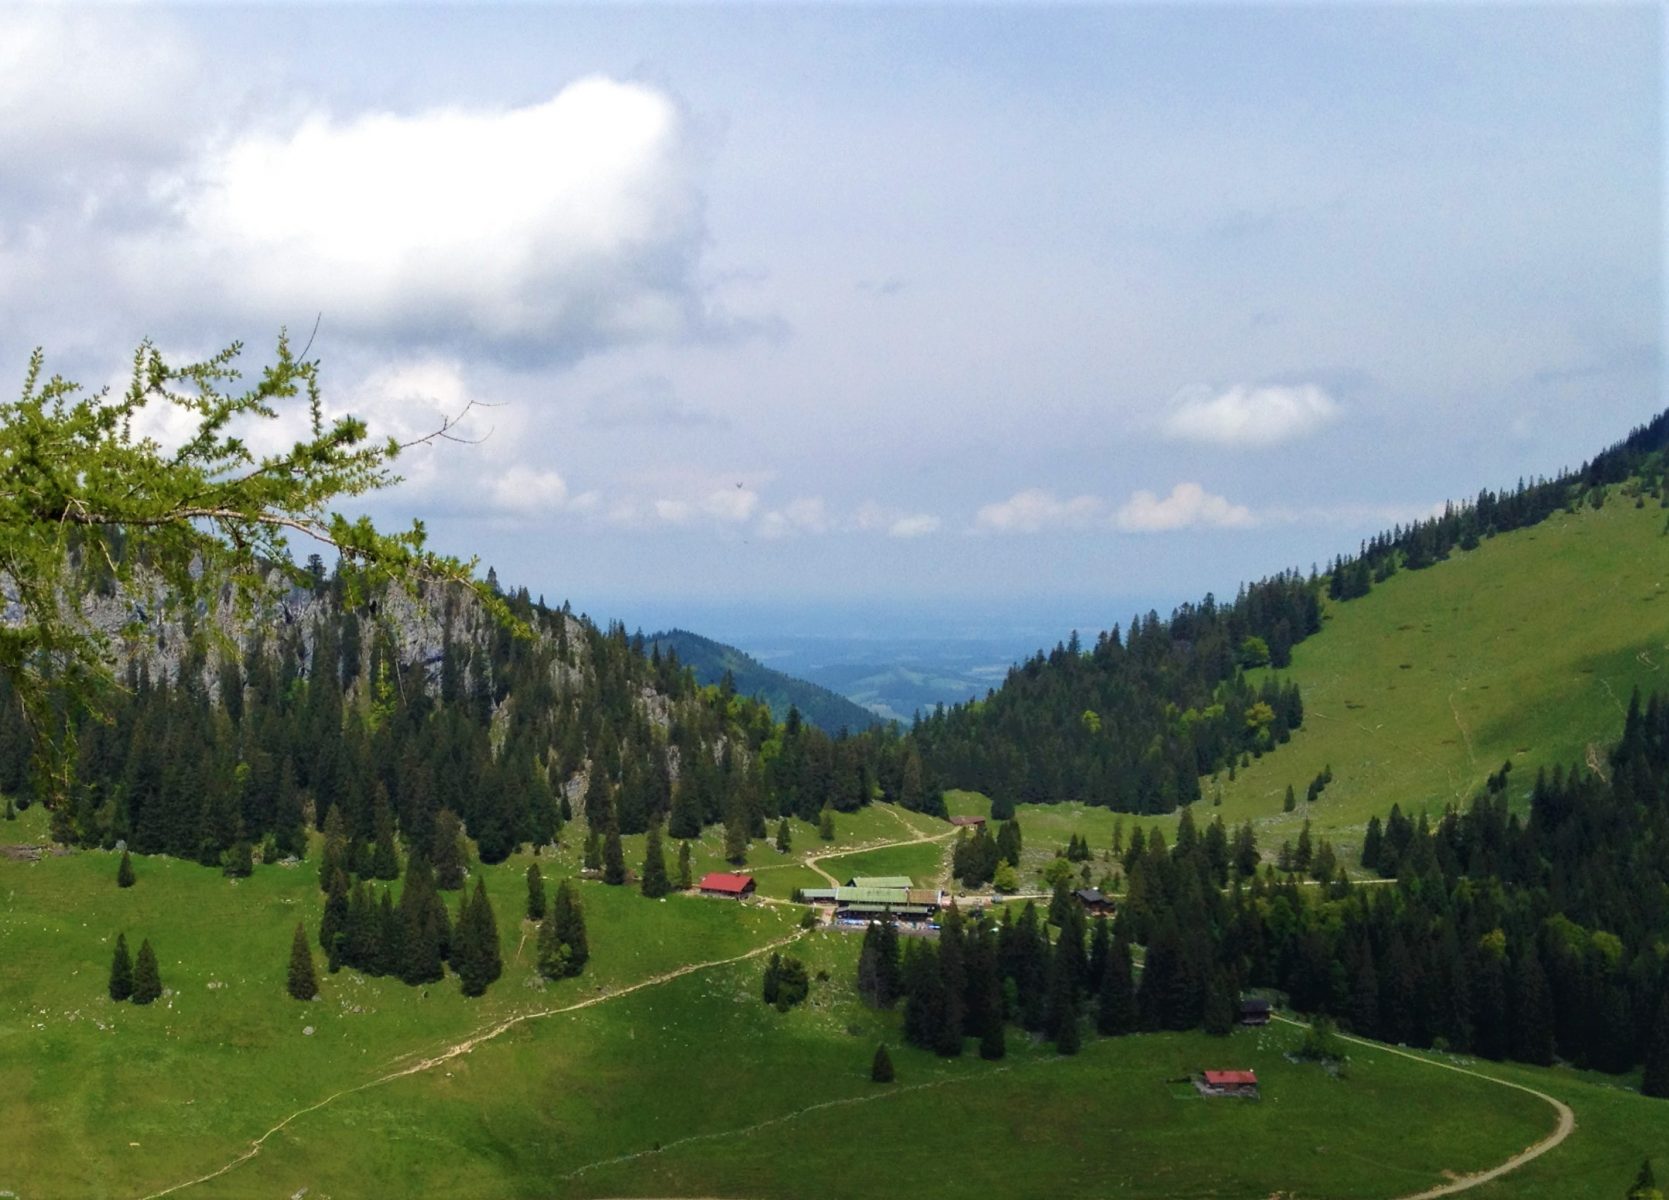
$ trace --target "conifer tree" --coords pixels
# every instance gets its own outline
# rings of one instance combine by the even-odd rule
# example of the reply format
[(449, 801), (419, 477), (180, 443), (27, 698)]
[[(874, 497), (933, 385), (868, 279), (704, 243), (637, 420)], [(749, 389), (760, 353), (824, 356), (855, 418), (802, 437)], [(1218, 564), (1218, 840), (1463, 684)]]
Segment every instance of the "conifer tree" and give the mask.
[(1669, 1098), (1669, 988), (1664, 988), (1657, 1005), (1645, 1054), (1641, 1091), (1643, 1095), (1658, 1098)]
[(603, 882), (610, 885), (622, 885), (626, 882), (627, 874), (625, 866), (618, 817), (611, 816), (605, 836), (603, 848)]
[(124, 848), (119, 864), (116, 878), (119, 888), (127, 888), (133, 886), (136, 879), (129, 852)]
[(120, 1002), (127, 1000), (132, 996), (134, 988), (134, 970), (124, 934), (118, 932), (108, 984), (108, 994), (113, 1001)]
[(651, 822), (646, 836), (645, 857), (641, 879), (642, 895), (652, 899), (657, 899), (668, 894), (672, 889), (665, 861), (660, 824), (658, 820)]
[(826, 841), (834, 841), (836, 834), (834, 815), (833, 809), (825, 805), (819, 815), (819, 822), (818, 827), (820, 839)]
[(1205, 1000), (1203, 1026), (1206, 1033), (1216, 1036), (1228, 1036), (1232, 1031), (1236, 1019), (1235, 990), (1229, 977), (1222, 969), (1212, 971)]
[(690, 842), (682, 839), (679, 844), (678, 867), (678, 889), (688, 891), (693, 885)]
[(1056, 1042), (1058, 1049), (1063, 1041), (1071, 1042), (1072, 1050), (1060, 1049), (1060, 1053), (1075, 1053), (1077, 1047), (1076, 1032), (1078, 1020), (1077, 985), (1072, 958), (1064, 948), (1066, 939), (1064, 933), (1050, 960), (1044, 1033), (1047, 1038)]
[(602, 867), (602, 856), (601, 841), (599, 829), (588, 821), (587, 836), (584, 844), (582, 864), (584, 870), (591, 871), (600, 871)]
[(791, 848), (791, 832), (788, 819), (785, 815), (779, 821), (775, 837), (775, 848), (780, 853), (787, 853)]
[(287, 980), (287, 989), (290, 996), (296, 1000), (310, 1001), (319, 993), (317, 977), (309, 943), (302, 924), (298, 922), (295, 929), (289, 961)]
[(502, 955), (494, 913), (484, 889), (484, 883), (479, 877), (472, 897), (466, 897), (460, 912), (452, 940), (452, 966), (459, 976), (463, 995), (479, 997), (502, 973)]
[(1097, 1029), (1102, 1035), (1115, 1036), (1133, 1032), (1137, 1025), (1138, 1015), (1133, 984), (1131, 956), (1128, 942), (1116, 937), (1107, 957), (1098, 994)]
[(872, 1082), (883, 1083), (892, 1083), (895, 1078), (894, 1068), (885, 1043), (879, 1045), (872, 1060), (871, 1073)]
[(1286, 787), (1283, 802), (1283, 812), (1293, 812), (1296, 806), (1296, 798), (1293, 786), (1289, 783)]
[(339, 867), (332, 873), (319, 930), (319, 943), (333, 961), (339, 961), (338, 943), (344, 939), (347, 930), (349, 913), (349, 888), (345, 871)]
[(394, 821), (386, 790), (379, 781), (374, 787), (373, 814), (374, 839), (371, 854), (370, 869), (373, 877), (380, 880), (391, 881), (399, 877), (400, 867), (395, 844)]
[(443, 808), (436, 814), (434, 835), (428, 863), (434, 872), (433, 885), (440, 890), (457, 890), (463, 887), (468, 867), (468, 858), (465, 846), (462, 826), (457, 815), (447, 808)]
[(351, 870), (348, 858), (348, 841), (344, 819), (338, 806), (333, 803), (329, 808), (323, 828), (324, 841), (321, 856), (318, 880), (321, 891), (329, 892), (333, 878), (337, 871)]
[(441, 968), (436, 966), (431, 977), (412, 964), (420, 960), (420, 954), (408, 952), (408, 946), (422, 947), (426, 945), (407, 935), (405, 922), (393, 902), (391, 889), (383, 888), (375, 909), (377, 931), (374, 943), (375, 957), (367, 969), (373, 975), (396, 976), (409, 983), (429, 982), (441, 978)]
[(149, 1004), (161, 996), (162, 986), (157, 959), (148, 939), (144, 938), (134, 964), (132, 1002), (141, 1005)]
[(571, 879), (564, 879), (557, 886), (549, 913), (540, 929), (538, 969), (546, 979), (556, 979), (579, 974), (588, 958), (589, 952), (583, 913), (577, 889)]
[(435, 875), (426, 859), (416, 853), (408, 863), (405, 884), (389, 930), (390, 942), (383, 947), (389, 973), (398, 974), (403, 981), (413, 985), (437, 982), (444, 977), (444, 963), (453, 952), (453, 932), (447, 910), (437, 891)]
[(724, 856), (730, 864), (740, 866), (746, 863), (750, 832), (747, 811), (741, 792), (737, 789), (732, 791), (725, 808), (724, 833)]
[(529, 865), (526, 875), (527, 892), (526, 915), (528, 920), (539, 921), (544, 918), (547, 908), (545, 891), (541, 872), (537, 862)]

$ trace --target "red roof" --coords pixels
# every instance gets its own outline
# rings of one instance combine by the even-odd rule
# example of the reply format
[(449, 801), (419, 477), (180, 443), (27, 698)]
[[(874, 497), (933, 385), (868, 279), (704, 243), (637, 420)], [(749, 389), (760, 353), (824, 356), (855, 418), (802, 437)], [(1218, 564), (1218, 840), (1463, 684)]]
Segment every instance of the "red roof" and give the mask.
[(741, 894), (748, 890), (756, 887), (756, 881), (750, 876), (725, 873), (710, 873), (701, 880), (699, 888), (704, 891), (716, 891), (735, 894)]
[(1254, 1071), (1247, 1070), (1239, 1070), (1217, 1071), (1206, 1070), (1204, 1074), (1205, 1082), (1211, 1086), (1256, 1086), (1258, 1082)]

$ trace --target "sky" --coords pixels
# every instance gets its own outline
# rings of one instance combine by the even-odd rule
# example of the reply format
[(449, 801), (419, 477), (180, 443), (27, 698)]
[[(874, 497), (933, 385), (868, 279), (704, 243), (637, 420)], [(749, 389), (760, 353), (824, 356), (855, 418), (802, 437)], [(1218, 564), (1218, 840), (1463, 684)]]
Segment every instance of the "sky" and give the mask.
[(423, 518), (438, 548), (493, 564), (501, 580), (604, 618), (741, 633), (829, 619), (873, 629), (1099, 627), (1353, 549), (1362, 538), (1458, 498), (1579, 463), (1664, 407), (1664, 14), (1651, 4), (706, 6), (0, 7), (0, 379), (20, 382), (30, 349), (89, 386), (120, 381), (141, 338), (186, 357), (242, 340), (253, 371), (285, 326), (320, 360), (328, 405), (407, 439), (462, 414), (469, 440), (415, 448), (369, 511), (392, 525)]

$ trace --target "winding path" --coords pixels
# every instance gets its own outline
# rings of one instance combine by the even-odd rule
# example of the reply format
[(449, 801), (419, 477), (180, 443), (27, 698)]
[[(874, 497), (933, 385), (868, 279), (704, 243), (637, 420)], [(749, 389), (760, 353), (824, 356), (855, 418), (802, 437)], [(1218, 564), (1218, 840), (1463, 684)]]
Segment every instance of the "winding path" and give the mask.
[(796, 932), (730, 958), (690, 964), (564, 1006), (520, 1013), (504, 1018), (437, 1054), (367, 1081), (335, 1092), (310, 1105), (295, 1111), (253, 1140), (247, 1150), (215, 1170), (148, 1194), (141, 1200), (155, 1200), (220, 1177), (258, 1155), (266, 1142), (299, 1118), (324, 1108), (337, 1100), (399, 1079), (426, 1071), (469, 1053), (482, 1044), (525, 1022), (581, 1010), (700, 971), (747, 960), (779, 948), (799, 938), (804, 931)]
[[(253, 1140), (247, 1150), (213, 1171), (145, 1195), (141, 1200), (155, 1200), (216, 1179), (257, 1156), (267, 1141), (295, 1121), (348, 1096), (403, 1078), (424, 1072), (466, 1054), (522, 1023), (581, 1010), (697, 972), (754, 958), (793, 942), (805, 933), (803, 929), (733, 957), (690, 964), (564, 1006), (513, 1014), (483, 1029), (438, 1054), (329, 1095), (312, 1104), (293, 1112)], [(915, 837), (871, 846), (845, 847), (805, 858), (805, 864), (837, 886), (835, 878), (816, 864), (823, 859), (912, 844), (940, 841), (955, 835), (955, 828), (943, 834), (922, 834), (894, 811), (887, 809)]]
[[(1473, 1070), (1453, 1065), (1384, 1044), (1344, 1034), (1336, 1034), (1340, 1039), (1380, 1052), (1396, 1055), (1416, 1062), (1476, 1078), (1531, 1095), (1551, 1106), (1557, 1114), (1557, 1122), (1553, 1132), (1496, 1166), (1417, 1193), (1401, 1196), (1396, 1200), (1433, 1200), (1471, 1190), (1509, 1174), (1564, 1142), (1576, 1128), (1574, 1111), (1561, 1100), (1536, 1089)], [(1301, 1028), (1308, 1028), (1304, 1023), (1277, 1015), (1275, 1020)]]

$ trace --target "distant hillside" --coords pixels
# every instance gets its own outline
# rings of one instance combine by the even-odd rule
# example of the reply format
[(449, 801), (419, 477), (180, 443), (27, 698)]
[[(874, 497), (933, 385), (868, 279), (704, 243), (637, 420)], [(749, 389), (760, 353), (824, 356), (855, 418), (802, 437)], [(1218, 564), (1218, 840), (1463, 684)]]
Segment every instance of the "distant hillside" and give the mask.
[[(1399, 804), (1405, 812), (1429, 811), (1434, 819), (1450, 804), (1464, 808), (1505, 761), (1513, 764), (1507, 795), (1521, 812), (1539, 768), (1594, 763), (1619, 735), (1632, 691), (1648, 694), (1669, 684), (1669, 536), (1662, 501), (1623, 484), (1607, 488), (1600, 508), (1588, 501), (1532, 527), (1495, 537), (1423, 571), (1400, 571), (1360, 599), (1326, 605), (1323, 632), (1295, 649), (1288, 677), (1303, 688), (1307, 721), (1287, 746), (1218, 781), (1225, 821), (1258, 820), (1260, 841), (1271, 847), (1296, 834), (1307, 807), (1317, 832), (1327, 832), (1353, 862), (1366, 820)], [(1282, 798), (1289, 783), (1302, 799), (1309, 780), (1330, 766), (1334, 778), (1316, 804), (1282, 815)]]
[(776, 720), (783, 720), (791, 706), (797, 707), (805, 720), (834, 735), (844, 728), (856, 732), (879, 722), (883, 718), (826, 688), (770, 669), (739, 649), (684, 630), (676, 629), (654, 634), (645, 642), (645, 654), (653, 647), (664, 654), (673, 649), (682, 664), (693, 669), (701, 685), (718, 684), (728, 669), (739, 694), (758, 698), (768, 705)]
[[(1288, 785), (1301, 797), (1331, 765), (1333, 781), (1312, 812), (1318, 830), (1340, 831), (1347, 846), (1371, 814), (1466, 803), (1504, 761), (1515, 764), (1509, 795), (1521, 805), (1539, 766), (1592, 760), (1617, 736), (1631, 689), (1661, 689), (1669, 656), (1669, 549), (1664, 509), (1669, 507), (1669, 413), (1663, 413), (1578, 468), (1448, 506), (1442, 515), (1376, 536), (1355, 556), (1336, 558), (1327, 575), (1283, 575), (1245, 587), (1231, 604), (1184, 605), (1166, 623), (1153, 614), (1099, 637), (1093, 648), (1072, 643), (1021, 664), (992, 698), (934, 714), (912, 732), (927, 768), (940, 785), (985, 793), (996, 805), (1076, 799), (1117, 810), (1159, 814), (1197, 799), (1220, 800), (1229, 824), (1251, 817), (1269, 822), (1265, 845), (1297, 832), (1305, 810), (1280, 814)], [(1255, 701), (1279, 686), (1302, 692), (1284, 726), (1248, 745)]]

